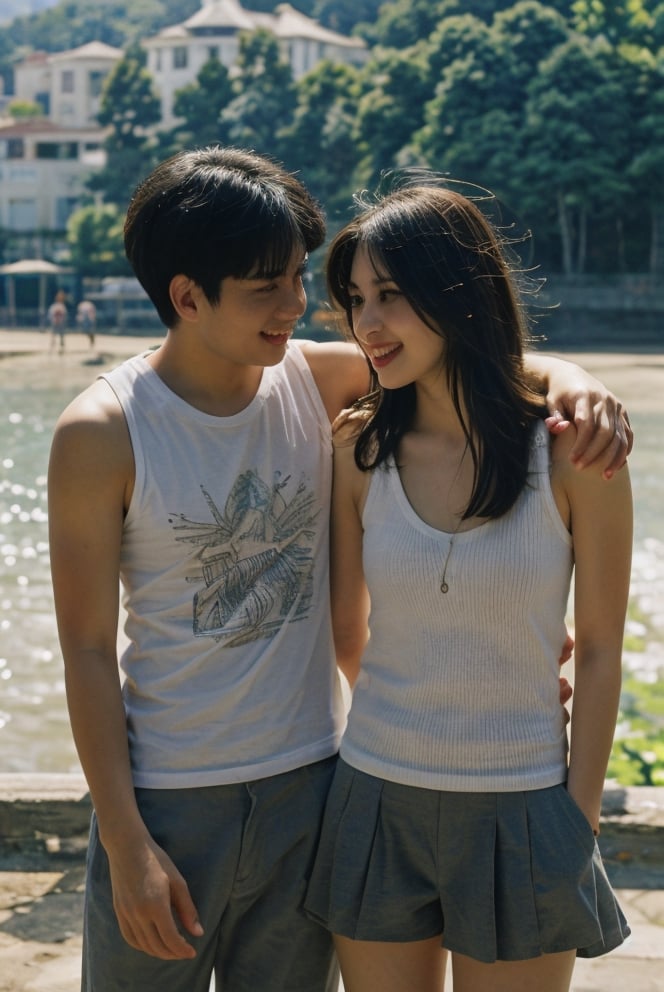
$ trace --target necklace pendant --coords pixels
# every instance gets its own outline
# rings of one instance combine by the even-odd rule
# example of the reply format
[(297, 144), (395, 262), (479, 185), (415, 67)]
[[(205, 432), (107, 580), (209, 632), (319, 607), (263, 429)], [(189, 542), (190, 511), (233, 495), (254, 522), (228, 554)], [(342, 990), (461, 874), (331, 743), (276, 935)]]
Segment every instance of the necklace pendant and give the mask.
[(441, 593), (445, 594), (448, 592), (449, 588), (448, 583), (447, 583), (444, 578), (441, 583), (440, 588)]

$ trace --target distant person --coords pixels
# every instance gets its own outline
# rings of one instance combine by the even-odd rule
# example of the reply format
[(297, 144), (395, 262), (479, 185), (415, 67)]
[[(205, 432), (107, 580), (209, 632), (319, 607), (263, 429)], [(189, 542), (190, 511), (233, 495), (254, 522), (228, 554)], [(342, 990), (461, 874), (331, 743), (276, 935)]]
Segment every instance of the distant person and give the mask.
[(51, 348), (55, 347), (56, 339), (59, 338), (60, 346), (60, 351), (63, 351), (65, 346), (65, 336), (67, 328), (68, 312), (66, 304), (66, 293), (62, 290), (58, 290), (56, 294), (53, 302), (48, 309), (47, 314), (47, 321), (51, 330)]
[(87, 335), (91, 346), (94, 346), (95, 340), (96, 318), (96, 307), (92, 301), (85, 299), (78, 304), (77, 311), (77, 322), (82, 332)]
[[(299, 181), (267, 158), (227, 147), (181, 152), (159, 166), (134, 192), (125, 222), (125, 248), (132, 266), (167, 329), (161, 347), (131, 359), (97, 380), (65, 410), (56, 427), (49, 468), (49, 522), (51, 565), (71, 724), (94, 806), (85, 901), (83, 988), (89, 992), (207, 992), (214, 971), (218, 989), (234, 992), (332, 992), (339, 985), (330, 936), (303, 913), (304, 892), (346, 713), (335, 664), (328, 594), (328, 527), (332, 466), (331, 419), (369, 387), (366, 363), (357, 346), (291, 340), (306, 307), (303, 279), (308, 254), (322, 244), (326, 230), (320, 209)], [(622, 465), (628, 447), (618, 408), (598, 383), (566, 363), (530, 358), (557, 381), (556, 403), (578, 415), (586, 431), (576, 453), (613, 471)], [(129, 644), (120, 662), (125, 676), (121, 687), (116, 646), (120, 584), (127, 613)]]

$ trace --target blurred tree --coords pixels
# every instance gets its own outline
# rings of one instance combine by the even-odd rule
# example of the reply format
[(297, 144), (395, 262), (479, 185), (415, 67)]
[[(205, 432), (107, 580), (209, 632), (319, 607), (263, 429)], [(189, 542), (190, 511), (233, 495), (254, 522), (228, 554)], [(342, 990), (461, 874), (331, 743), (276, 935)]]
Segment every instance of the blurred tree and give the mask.
[(149, 129), (161, 121), (160, 101), (153, 88), (153, 79), (144, 66), (145, 56), (139, 46), (133, 46), (115, 66), (105, 82), (98, 119), (101, 126), (110, 128), (104, 143), (107, 159), (105, 166), (90, 177), (88, 185), (91, 190), (102, 192), (105, 201), (124, 207), (131, 192), (141, 178), (149, 171), (154, 159), (154, 144), (149, 135)]
[(322, 25), (342, 34), (350, 35), (358, 24), (362, 22), (369, 24), (375, 22), (379, 9), (385, 0), (316, 0), (312, 3), (298, 0), (296, 6), (304, 12), (317, 19)]
[(570, 29), (564, 17), (550, 6), (537, 0), (520, 0), (508, 9), (497, 14), (492, 25), (497, 33), (498, 44), (510, 49), (513, 57), (512, 67), (514, 79), (520, 90), (520, 99), (525, 100), (525, 87), (537, 73), (539, 64), (550, 55), (554, 48), (568, 40), (570, 33)]
[(282, 159), (289, 168), (300, 172), (307, 186), (331, 216), (349, 205), (359, 156), (358, 144), (355, 135), (355, 123), (359, 85), (358, 69), (346, 65), (324, 61), (297, 82), (297, 104), (291, 123), (284, 128), (281, 137)]
[(655, 57), (642, 50), (631, 52), (632, 68), (638, 71), (639, 81), (627, 90), (630, 103), (630, 118), (633, 128), (629, 143), (630, 159), (626, 166), (628, 175), (634, 185), (630, 205), (633, 212), (640, 216), (643, 206), (647, 208), (650, 219), (650, 232), (648, 258), (648, 269), (652, 276), (664, 276), (664, 202), (661, 191), (664, 187), (664, 51)]
[(448, 39), (443, 25), (437, 34), (443, 52), (451, 45), (451, 53), (458, 52), (458, 56), (447, 62), (438, 49), (432, 51), (429, 70), (433, 78), (440, 78), (433, 97), (426, 105), (424, 114), (425, 124), (413, 137), (413, 145), (432, 166), (455, 177), (488, 186), (497, 192), (504, 187), (514, 144), (513, 136), (518, 129), (520, 106), (514, 60), (509, 48), (502, 44), (497, 32), (476, 17), (466, 15), (451, 19), (452, 33)]
[(176, 116), (182, 118), (182, 123), (177, 125), (174, 131), (174, 138), (179, 145), (204, 145), (218, 142), (221, 138), (220, 115), (234, 97), (228, 69), (215, 57), (207, 61), (201, 68), (195, 82), (176, 92), (173, 107)]
[(123, 243), (123, 230), (124, 214), (115, 205), (108, 204), (99, 206), (90, 205), (80, 208), (70, 216), (67, 226), (67, 240), (70, 248), (72, 264), (79, 277), (101, 277), (112, 275), (130, 274), (131, 270), (125, 255)]
[(234, 98), (221, 112), (221, 134), (224, 140), (281, 158), (284, 151), (282, 133), (292, 122), (296, 104), (296, 95), (290, 64), (281, 60), (278, 40), (271, 32), (262, 29), (241, 37), (237, 68), (238, 72), (233, 79)]
[(589, 36), (603, 36), (614, 44), (630, 41), (639, 44), (647, 44), (653, 28), (653, 15), (656, 4), (651, 0), (575, 0), (572, 4), (573, 23), (576, 29)]
[(36, 14), (18, 18), (2, 29), (12, 44), (50, 52), (67, 50), (92, 41), (102, 41), (110, 45), (121, 48), (166, 26), (182, 22), (200, 8), (200, 0), (131, 0), (107, 0), (103, 4), (96, 0), (62, 0), (58, 4)]
[(372, 188), (377, 184), (381, 172), (398, 164), (402, 149), (408, 145), (413, 131), (422, 125), (424, 107), (429, 94), (427, 50), (423, 44), (401, 51), (394, 49), (377, 49), (369, 63), (365, 66), (362, 75), (366, 88), (357, 105), (357, 133), (362, 155), (359, 177), (360, 181)]
[(555, 203), (562, 267), (565, 274), (584, 273), (586, 265), (589, 217), (616, 216), (628, 191), (628, 184), (619, 167), (621, 143), (629, 128), (627, 98), (608, 67), (609, 48), (606, 42), (590, 42), (578, 36), (555, 49), (551, 56), (540, 64), (538, 75), (529, 86), (521, 156), (515, 173), (522, 183), (523, 199), (531, 217), (536, 218)]

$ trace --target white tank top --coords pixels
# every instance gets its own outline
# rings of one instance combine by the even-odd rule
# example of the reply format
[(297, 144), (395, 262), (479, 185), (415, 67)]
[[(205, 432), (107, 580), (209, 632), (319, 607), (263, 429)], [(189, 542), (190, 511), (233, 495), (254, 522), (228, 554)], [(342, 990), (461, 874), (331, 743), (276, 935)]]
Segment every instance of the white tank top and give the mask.
[(246, 781), (290, 770), (336, 753), (345, 719), (334, 656), (328, 601), (328, 529), (332, 450), (329, 421), (301, 348), (292, 343), (282, 364), (264, 370), (257, 396), (236, 416), (214, 417), (192, 407), (168, 389), (143, 356), (135, 357), (104, 376), (122, 405), (133, 446), (136, 479), (122, 539), (121, 576), (129, 644), (120, 661), (126, 678), (123, 687), (134, 783), (147, 788), (185, 788)]
[(549, 480), (549, 442), (545, 426), (538, 421), (532, 438), (529, 483), (507, 515), (455, 536), (446, 573), (449, 592), (441, 594), (440, 581), (451, 538), (420, 520), (408, 501), (394, 465), (373, 471), (364, 512), (364, 569), (371, 597), (370, 640), (365, 652), (340, 753), (346, 762), (372, 775), (408, 785), (454, 791), (515, 791), (547, 787), (566, 779), (566, 733), (562, 707), (559, 702), (558, 660), (566, 633), (564, 621), (572, 571), (572, 541), (557, 511)]

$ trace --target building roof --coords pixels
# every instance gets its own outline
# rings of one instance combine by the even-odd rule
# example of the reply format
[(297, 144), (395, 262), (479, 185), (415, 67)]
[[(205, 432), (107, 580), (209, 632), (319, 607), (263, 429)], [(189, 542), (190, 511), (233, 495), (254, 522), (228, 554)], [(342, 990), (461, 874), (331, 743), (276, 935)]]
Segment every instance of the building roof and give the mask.
[(254, 15), (243, 8), (237, 0), (214, 0), (204, 4), (198, 11), (183, 23), (186, 28), (194, 31), (198, 28), (227, 27), (250, 31), (255, 29), (256, 25)]
[(53, 53), (50, 57), (50, 62), (95, 59), (118, 60), (124, 56), (124, 52), (122, 50), (98, 41), (94, 41), (67, 51)]
[(213, 36), (215, 28), (221, 33), (247, 31), (253, 31), (259, 28), (266, 28), (281, 39), (297, 38), (315, 41), (321, 44), (341, 47), (365, 49), (365, 44), (361, 39), (340, 34), (321, 26), (318, 22), (285, 3), (278, 5), (273, 13), (258, 12), (244, 9), (238, 0), (203, 0), (201, 8), (184, 22), (166, 28), (145, 42), (149, 47), (159, 42), (169, 42), (190, 38), (202, 33), (209, 37)]
[(20, 120), (9, 118), (0, 119), (0, 140), (11, 138), (22, 138), (31, 136), (66, 140), (69, 139), (74, 140), (89, 137), (97, 140), (106, 132), (97, 125), (93, 125), (86, 127), (65, 126), (53, 123), (50, 119), (43, 117)]
[(344, 35), (326, 28), (293, 7), (288, 3), (282, 3), (277, 6), (274, 13), (271, 17), (274, 23), (273, 30), (278, 37), (291, 38), (304, 38), (326, 44), (364, 48), (365, 44), (361, 39)]

